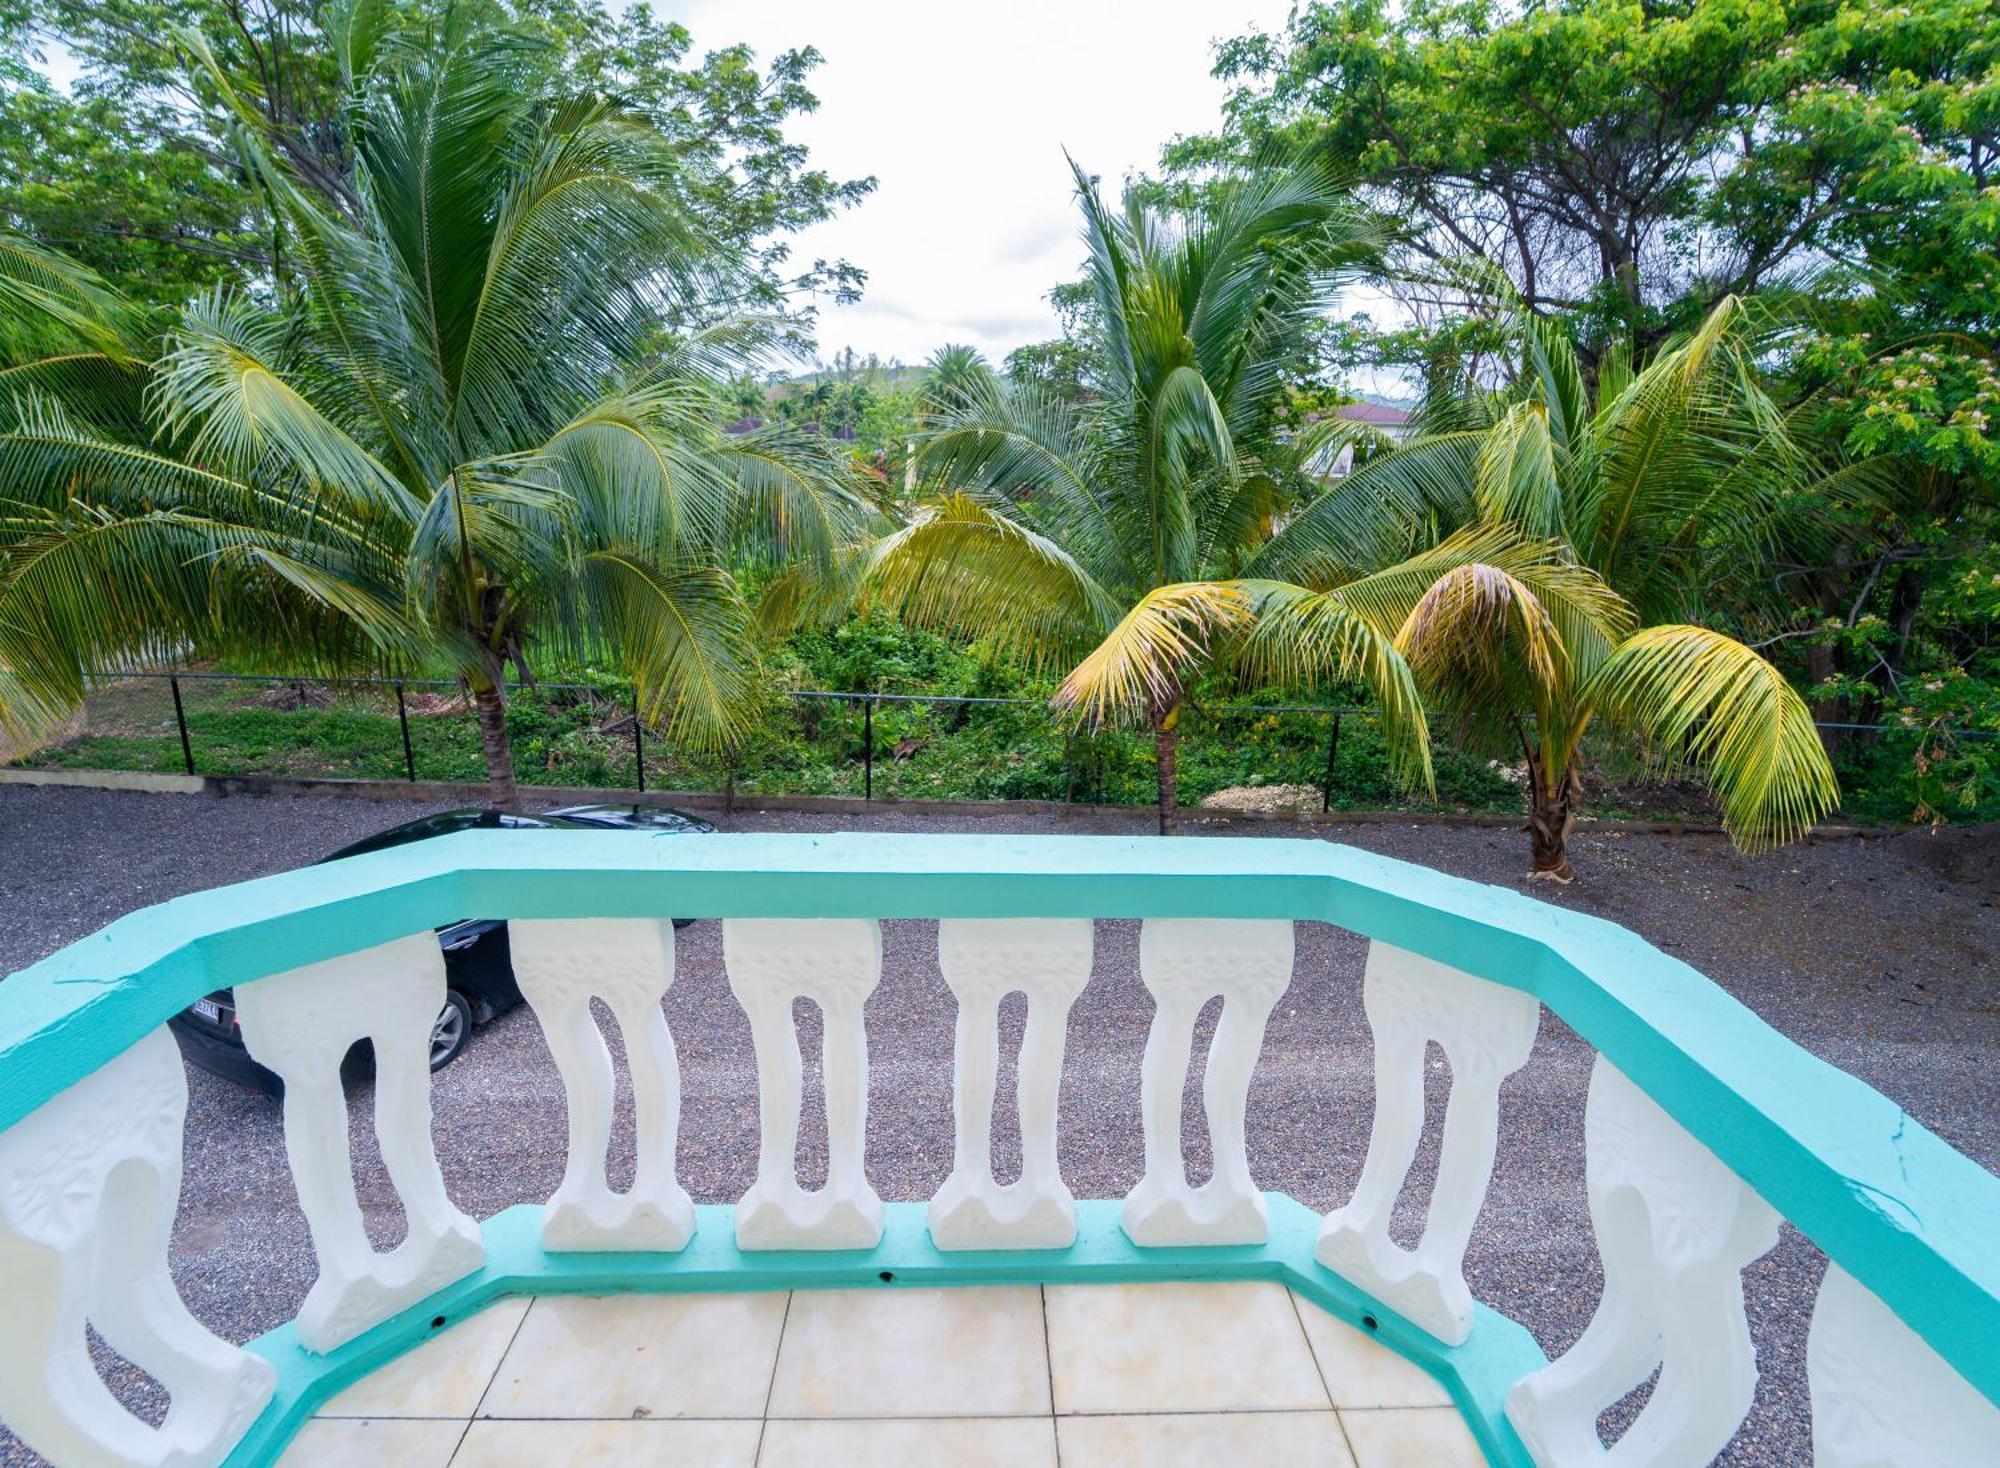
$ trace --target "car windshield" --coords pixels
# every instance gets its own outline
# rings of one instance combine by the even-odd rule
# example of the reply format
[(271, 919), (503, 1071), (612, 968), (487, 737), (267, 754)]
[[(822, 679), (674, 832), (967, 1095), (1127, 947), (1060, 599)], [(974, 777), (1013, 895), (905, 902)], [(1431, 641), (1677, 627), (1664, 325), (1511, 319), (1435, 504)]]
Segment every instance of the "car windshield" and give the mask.
[(332, 861), (468, 830), (504, 828), (546, 829), (571, 824), (565, 820), (536, 815), (478, 810), (462, 810), (435, 814), (404, 823), (336, 850), (320, 860)]

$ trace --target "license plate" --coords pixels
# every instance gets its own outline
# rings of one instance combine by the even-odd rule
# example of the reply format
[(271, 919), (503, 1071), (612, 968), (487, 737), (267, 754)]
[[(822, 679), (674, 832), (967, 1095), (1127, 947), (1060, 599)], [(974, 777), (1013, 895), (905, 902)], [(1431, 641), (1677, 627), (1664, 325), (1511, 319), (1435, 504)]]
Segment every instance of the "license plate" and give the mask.
[(196, 1014), (212, 1023), (222, 1023), (222, 1014), (219, 1005), (207, 999), (196, 1000), (192, 1007)]

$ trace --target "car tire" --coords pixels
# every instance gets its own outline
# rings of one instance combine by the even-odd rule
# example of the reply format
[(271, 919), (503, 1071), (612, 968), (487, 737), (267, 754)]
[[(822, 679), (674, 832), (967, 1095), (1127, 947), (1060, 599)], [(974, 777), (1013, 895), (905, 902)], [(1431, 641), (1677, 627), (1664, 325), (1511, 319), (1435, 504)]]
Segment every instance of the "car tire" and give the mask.
[(467, 998), (455, 990), (448, 990), (444, 1006), (435, 1021), (430, 1043), (430, 1069), (435, 1072), (458, 1057), (469, 1043), (474, 1025), (472, 1006)]

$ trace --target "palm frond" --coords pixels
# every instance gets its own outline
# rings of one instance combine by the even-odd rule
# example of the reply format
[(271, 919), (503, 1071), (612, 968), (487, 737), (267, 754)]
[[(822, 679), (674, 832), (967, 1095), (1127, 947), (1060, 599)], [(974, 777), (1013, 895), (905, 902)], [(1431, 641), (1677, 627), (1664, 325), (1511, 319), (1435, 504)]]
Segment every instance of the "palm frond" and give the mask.
[(1338, 594), (1315, 591), (1281, 582), (1249, 581), (1239, 583), (1252, 597), (1253, 623), (1238, 652), (1238, 663), (1253, 681), (1308, 688), (1326, 683), (1359, 681), (1368, 688), (1382, 714), (1382, 727), (1394, 775), (1400, 783), (1434, 789), (1427, 715), (1414, 671), (1392, 638), (1339, 599)]
[(861, 578), (866, 602), (890, 608), (915, 625), (977, 638), (1000, 634), (1032, 664), (1077, 655), (1096, 643), (1117, 620), (1119, 603), (1067, 550), (990, 504), (962, 495), (946, 496), (918, 513), (909, 525), (871, 546)]
[(153, 394), (166, 432), (185, 439), (189, 459), (217, 461), (239, 475), (262, 469), (275, 454), (313, 490), (348, 503), (407, 515), (414, 506), (400, 482), (342, 426), (328, 419), (276, 366), (284, 325), (245, 299), (214, 292), (189, 306), (159, 367)]
[(1702, 771), (1721, 804), (1724, 824), (1739, 847), (1754, 852), (1798, 838), (1839, 803), (1838, 785), (1806, 704), (1781, 673), (1758, 653), (1719, 633), (1687, 624), (1645, 627), (1621, 644), (1582, 691), (1581, 704), (1644, 737), (1662, 767), (1692, 766)]
[(1481, 513), (1489, 521), (1510, 525), (1526, 538), (1549, 538), (1560, 534), (1564, 528), (1563, 495), (1550, 407), (1540, 400), (1516, 405), (1484, 435), (1475, 471), (1476, 493)]
[(1189, 672), (1207, 657), (1214, 640), (1247, 629), (1251, 619), (1251, 598), (1242, 588), (1230, 583), (1183, 583), (1157, 588), (1141, 598), (1063, 680), (1051, 703), (1056, 710), (1075, 713), (1095, 728), (1117, 720), (1149, 721), (1178, 703)]
[(755, 648), (750, 633), (750, 614), (727, 570), (711, 565), (658, 566), (634, 551), (610, 547), (588, 552), (581, 568), (595, 612), (595, 624), (612, 636), (623, 665), (634, 679), (647, 721), (664, 726), (673, 737), (700, 748), (727, 748), (743, 734), (755, 669)]
[(1463, 431), (1415, 440), (1380, 457), (1368, 459), (1304, 509), (1250, 562), (1246, 574), (1314, 586), (1330, 586), (1396, 561), (1477, 517), (1476, 468), (1485, 439), (1482, 432)]

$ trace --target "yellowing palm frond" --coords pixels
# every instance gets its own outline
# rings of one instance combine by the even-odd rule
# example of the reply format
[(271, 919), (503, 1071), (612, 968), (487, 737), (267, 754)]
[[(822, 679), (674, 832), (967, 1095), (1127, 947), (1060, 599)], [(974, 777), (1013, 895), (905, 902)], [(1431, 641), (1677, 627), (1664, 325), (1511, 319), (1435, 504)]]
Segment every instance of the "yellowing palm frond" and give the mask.
[(1528, 588), (1552, 621), (1575, 675), (1586, 676), (1635, 625), (1631, 609), (1598, 575), (1570, 558), (1559, 543), (1523, 538), (1507, 524), (1490, 524), (1467, 527), (1405, 560), (1336, 588), (1340, 601), (1365, 618), (1384, 636), (1397, 637), (1415, 608), (1440, 577), (1462, 566), (1491, 566)]
[(1569, 654), (1549, 613), (1526, 583), (1487, 562), (1456, 566), (1438, 578), (1413, 608), (1396, 635), (1395, 644), (1421, 677), (1436, 685), (1451, 687), (1460, 698), (1483, 700), (1501, 692), (1507, 666), (1517, 657), (1538, 696), (1545, 696), (1568, 671)]
[(1241, 663), (1253, 680), (1304, 686), (1333, 681), (1359, 681), (1367, 686), (1380, 708), (1393, 776), (1403, 783), (1435, 791), (1427, 719), (1414, 671), (1388, 635), (1342, 600), (1340, 592), (1322, 592), (1278, 582), (1254, 581), (1239, 583), (1253, 595), (1254, 623), (1242, 646)]
[(1052, 701), (1057, 710), (1075, 711), (1096, 727), (1121, 718), (1137, 720), (1154, 717), (1178, 703), (1188, 671), (1205, 658), (1217, 638), (1246, 628), (1251, 620), (1251, 598), (1240, 586), (1224, 582), (1195, 582), (1159, 587), (1141, 599), (1063, 681)]
[(1660, 625), (1637, 632), (1618, 647), (1582, 692), (1581, 704), (1646, 736), (1664, 766), (1687, 764), (1702, 770), (1721, 804), (1725, 826), (1741, 850), (1757, 851), (1798, 838), (1838, 804), (1839, 789), (1805, 702), (1773, 665), (1748, 647), (1717, 632), (1691, 625)]

